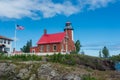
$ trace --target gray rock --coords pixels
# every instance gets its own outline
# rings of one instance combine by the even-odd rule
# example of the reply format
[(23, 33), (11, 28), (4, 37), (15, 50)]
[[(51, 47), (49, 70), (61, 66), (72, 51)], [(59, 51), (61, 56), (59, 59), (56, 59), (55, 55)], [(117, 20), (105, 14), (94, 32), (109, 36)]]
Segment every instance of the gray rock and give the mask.
[(33, 67), (33, 65), (30, 65), (28, 69), (31, 70)]
[(0, 80), (3, 80), (2, 77), (7, 76), (7, 80), (26, 80), (24, 79), (33, 80), (81, 80), (81, 78), (76, 74), (71, 73), (65, 74), (60, 73), (62, 74), (60, 74), (57, 70), (57, 69), (52, 67), (52, 65), (48, 63), (49, 64), (42, 64), (37, 70), (37, 71), (31, 74), (33, 67), (34, 69), (33, 65), (29, 65), (29, 68), (28, 66), (22, 69), (20, 69), (18, 68), (17, 70), (17, 66), (11, 63), (0, 63)]
[(59, 80), (60, 76), (56, 70), (51, 67), (51, 64), (47, 63), (49, 64), (45, 64), (41, 65), (42, 66), (38, 68), (38, 78), (43, 79), (44, 79), (47, 80), (45, 79), (50, 80)]
[(40, 68), (38, 68), (38, 76), (42, 75), (40, 74), (45, 75), (49, 75), (51, 72), (52, 71), (51, 64), (43, 64), (43, 66), (42, 64)]
[(17, 78), (24, 79), (29, 77), (30, 75), (29, 76), (30, 72), (29, 70), (25, 68), (26, 69), (21, 69), (18, 74), (17, 77)]
[(8, 63), (0, 63), (0, 76), (2, 76), (9, 75), (9, 76), (13, 74), (15, 71), (16, 65)]
[(78, 75), (70, 73), (65, 75), (64, 75), (62, 79), (63, 80), (81, 80), (81, 79)]
[(36, 76), (35, 74), (32, 74), (29, 80), (35, 80)]
[(60, 75), (54, 70), (53, 69), (50, 73), (50, 75), (54, 77)]

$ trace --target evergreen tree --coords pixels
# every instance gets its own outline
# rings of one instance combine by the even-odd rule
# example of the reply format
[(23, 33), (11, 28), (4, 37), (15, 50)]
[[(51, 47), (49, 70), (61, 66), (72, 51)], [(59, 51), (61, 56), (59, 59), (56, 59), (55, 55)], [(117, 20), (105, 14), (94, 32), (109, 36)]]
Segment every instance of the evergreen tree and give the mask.
[(26, 45), (23, 46), (23, 48), (21, 48), (21, 51), (27, 53), (31, 52), (30, 51), (31, 46), (32, 48), (32, 40), (28, 41), (27, 41)]
[(101, 49), (99, 52), (99, 57), (102, 58)]
[(81, 45), (79, 40), (78, 39), (75, 43), (76, 51), (77, 54), (80, 50), (81, 46)]
[(109, 56), (109, 51), (105, 45), (104, 48), (102, 50), (103, 56), (104, 58), (108, 58)]

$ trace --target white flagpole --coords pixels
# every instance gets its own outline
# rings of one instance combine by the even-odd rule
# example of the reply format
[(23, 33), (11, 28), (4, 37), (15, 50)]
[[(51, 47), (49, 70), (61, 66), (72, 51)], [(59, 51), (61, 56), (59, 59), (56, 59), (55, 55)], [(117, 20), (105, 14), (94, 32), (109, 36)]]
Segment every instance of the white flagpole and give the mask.
[(15, 31), (14, 40), (15, 40), (14, 47), (16, 51), (16, 23), (15, 25)]

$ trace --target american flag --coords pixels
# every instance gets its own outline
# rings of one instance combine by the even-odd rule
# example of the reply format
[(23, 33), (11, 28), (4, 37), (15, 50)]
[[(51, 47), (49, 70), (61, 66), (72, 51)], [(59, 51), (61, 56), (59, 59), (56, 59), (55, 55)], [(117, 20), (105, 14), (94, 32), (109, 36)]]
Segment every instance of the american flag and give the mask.
[(24, 30), (24, 27), (20, 25), (17, 25), (16, 29), (19, 30)]

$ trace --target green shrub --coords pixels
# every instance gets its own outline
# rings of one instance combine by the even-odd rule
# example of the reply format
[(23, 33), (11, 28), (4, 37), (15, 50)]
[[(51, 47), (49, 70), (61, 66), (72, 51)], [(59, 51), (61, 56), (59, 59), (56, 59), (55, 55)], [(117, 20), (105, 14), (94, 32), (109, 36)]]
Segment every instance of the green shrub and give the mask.
[(48, 56), (47, 58), (49, 62), (54, 62), (63, 64), (72, 65), (77, 65), (75, 64), (79, 65), (83, 65), (87, 67), (89, 67), (93, 69), (100, 69), (102, 65), (103, 64), (99, 61), (102, 61), (100, 58), (88, 56), (79, 54), (62, 54), (58, 53), (60, 54), (56, 54)]
[(77, 54), (79, 53), (75, 51), (71, 51), (73, 52), (70, 52), (70, 54)]
[(27, 54), (23, 54), (21, 55), (17, 55), (11, 56), (11, 59), (14, 60), (27, 61), (38, 61), (42, 59), (41, 56), (33, 55)]
[(4, 52), (0, 51), (0, 55), (4, 55)]
[(40, 56), (27, 54), (16, 55), (12, 56), (2, 55), (0, 53), (0, 60), (7, 60), (20, 61), (38, 61), (42, 60), (42, 57)]
[(111, 60), (115, 62), (120, 62), (120, 53), (119, 55), (115, 55), (109, 58)]
[(8, 60), (9, 59), (7, 55), (4, 53), (0, 53), (0, 60)]
[(56, 54), (48, 56), (48, 61), (59, 63), (71, 65), (75, 65), (75, 61), (73, 57), (71, 55), (67, 54), (64, 55), (60, 53), (59, 53), (57, 54)]
[(83, 75), (82, 78), (82, 80), (98, 80), (96, 78), (92, 77), (89, 75)]

